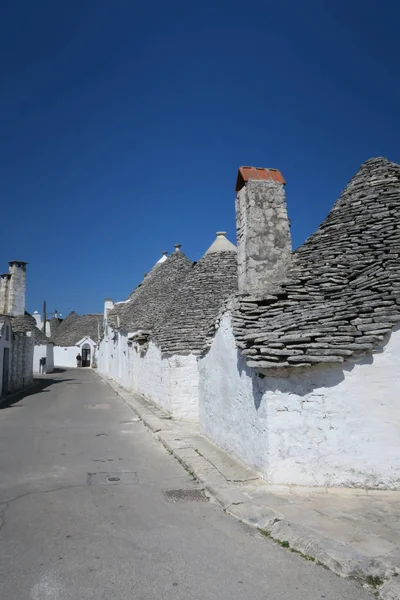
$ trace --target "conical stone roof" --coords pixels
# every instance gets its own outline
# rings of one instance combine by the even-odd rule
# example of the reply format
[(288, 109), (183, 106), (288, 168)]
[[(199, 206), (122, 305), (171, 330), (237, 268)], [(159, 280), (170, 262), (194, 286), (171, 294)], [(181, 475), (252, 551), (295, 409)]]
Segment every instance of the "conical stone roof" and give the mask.
[(153, 339), (164, 354), (201, 354), (207, 347), (215, 332), (215, 322), (226, 300), (237, 291), (237, 258), (235, 246), (225, 239), (222, 243), (217, 236), (217, 240), (193, 267), (177, 291), (163, 319), (153, 333)]
[(325, 220), (318, 229), (295, 253), (285, 281), (260, 298), (244, 296), (239, 297), (233, 320), (234, 330), (238, 345), (247, 357), (249, 366), (264, 368), (307, 366), (317, 363), (338, 362), (373, 350), (382, 345), (385, 337), (400, 320), (400, 166), (382, 158), (367, 160), (351, 180)]
[(127, 302), (119, 304), (108, 313), (108, 323), (114, 328), (127, 332), (134, 332), (140, 330), (152, 330), (156, 323), (161, 320), (168, 309), (174, 294), (192, 268), (192, 263), (182, 252), (178, 251), (173, 253), (162, 262), (158, 262), (135, 290), (131, 294)]
[(64, 347), (75, 346), (83, 337), (89, 337), (96, 343), (98, 342), (99, 332), (102, 332), (103, 320), (103, 314), (87, 314), (79, 316), (76, 312), (72, 312), (60, 323), (50, 341), (52, 341), (55, 345)]

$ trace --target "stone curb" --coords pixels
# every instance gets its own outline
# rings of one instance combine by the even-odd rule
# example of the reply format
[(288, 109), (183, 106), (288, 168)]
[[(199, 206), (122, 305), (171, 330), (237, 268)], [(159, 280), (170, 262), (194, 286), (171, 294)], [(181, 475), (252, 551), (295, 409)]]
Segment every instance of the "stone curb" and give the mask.
[(295, 522), (287, 520), (280, 511), (256, 503), (243, 493), (235, 482), (230, 481), (198, 451), (193, 446), (196, 442), (196, 436), (191, 431), (187, 432), (188, 443), (176, 443), (175, 438), (183, 435), (185, 426), (180, 422), (176, 422), (162, 409), (150, 406), (148, 402), (138, 396), (123, 389), (115, 382), (97, 372), (100, 378), (116, 392), (154, 435), (183, 466), (192, 475), (201, 483), (211, 496), (215, 498), (227, 514), (256, 529), (272, 540), (309, 560), (329, 569), (339, 576), (353, 578), (374, 591), (375, 595), (383, 600), (400, 600), (400, 569), (383, 558), (372, 558), (359, 552), (348, 544), (320, 535), (315, 531)]

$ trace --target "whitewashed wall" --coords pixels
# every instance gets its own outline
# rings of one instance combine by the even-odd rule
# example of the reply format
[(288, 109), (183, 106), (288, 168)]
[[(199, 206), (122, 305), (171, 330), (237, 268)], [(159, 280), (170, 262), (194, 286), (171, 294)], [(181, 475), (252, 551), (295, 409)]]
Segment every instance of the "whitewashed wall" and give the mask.
[(89, 344), (91, 351), (91, 362), (98, 360), (96, 349), (96, 345), (92, 343), (89, 339), (85, 339), (83, 343), (79, 345), (66, 347), (54, 346), (54, 366), (57, 367), (72, 368), (76, 368), (77, 366), (76, 356), (80, 353), (82, 356), (82, 348), (85, 344)]
[(50, 373), (54, 371), (54, 361), (53, 344), (45, 344), (41, 345), (35, 345), (34, 349), (33, 366), (33, 373), (40, 373), (40, 358), (46, 357), (45, 373)]
[(177, 419), (198, 420), (198, 370), (197, 359), (194, 355), (182, 356), (162, 357), (160, 349), (151, 341), (146, 353), (141, 354), (138, 348), (134, 348), (133, 371), (133, 389), (158, 405), (167, 410)]
[(151, 342), (146, 352), (141, 354), (139, 346), (135, 342), (129, 343), (126, 335), (107, 329), (104, 336), (99, 345), (98, 358), (98, 371), (113, 379), (125, 388), (136, 392), (168, 411), (177, 419), (198, 420), (198, 370), (197, 359), (194, 355), (184, 356), (162, 357), (161, 353), (157, 346)]
[(55, 367), (76, 368), (77, 364), (76, 357), (80, 351), (80, 348), (76, 346), (64, 347), (58, 346), (54, 346), (54, 363)]
[(104, 335), (99, 344), (97, 355), (98, 371), (103, 374), (113, 379), (127, 389), (132, 389), (132, 348), (128, 343), (127, 336), (114, 331), (107, 326)]
[(228, 312), (223, 318), (209, 353), (200, 362), (199, 402), (201, 431), (218, 445), (244, 462), (259, 470), (270, 483), (327, 486), (355, 486), (400, 489), (400, 461), (399, 442), (400, 420), (400, 332), (397, 328), (388, 341), (383, 352), (366, 357), (358, 364), (348, 362), (341, 365), (321, 366), (298, 370), (284, 370), (281, 376), (267, 376), (262, 380), (253, 369), (248, 369), (243, 358), (236, 349)]

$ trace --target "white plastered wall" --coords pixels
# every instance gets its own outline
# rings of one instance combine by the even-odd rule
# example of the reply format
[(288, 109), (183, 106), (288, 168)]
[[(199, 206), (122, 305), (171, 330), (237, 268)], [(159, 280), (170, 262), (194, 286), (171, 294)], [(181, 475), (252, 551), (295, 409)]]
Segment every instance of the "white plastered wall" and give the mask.
[(97, 359), (97, 351), (96, 344), (89, 338), (82, 338), (77, 345), (65, 347), (59, 346), (54, 346), (54, 350), (53, 354), (54, 358), (54, 367), (76, 368), (77, 366), (76, 356), (80, 353), (82, 356), (82, 348), (85, 344), (89, 344), (91, 352), (91, 362)]
[(34, 349), (33, 368), (33, 372), (37, 374), (40, 373), (40, 360), (43, 356), (46, 358), (45, 373), (50, 373), (54, 371), (54, 361), (53, 344), (49, 344), (35, 345)]
[(81, 349), (76, 346), (63, 347), (59, 346), (54, 346), (54, 363), (55, 367), (75, 368), (77, 365), (76, 357)]
[(237, 351), (231, 325), (230, 313), (226, 313), (223, 317), (209, 353), (199, 361), (200, 380), (199, 389), (200, 424), (202, 433), (243, 462), (259, 470), (270, 483), (327, 486), (352, 486), (400, 489), (400, 461), (399, 442), (400, 420), (400, 330), (394, 331), (382, 352), (364, 358), (358, 363), (348, 361), (342, 365), (318, 366), (305, 369), (282, 370), (280, 375), (266, 375), (262, 379), (254, 370), (246, 367), (244, 358)]
[(188, 420), (198, 420), (198, 360), (194, 355), (182, 356), (162, 357), (160, 349), (151, 341), (146, 352), (141, 352), (140, 348), (136, 342), (130, 342), (127, 335), (119, 332), (115, 332), (107, 328), (99, 346), (98, 371), (113, 379), (125, 388), (136, 392), (168, 411), (176, 418)]
[(198, 367), (196, 355), (176, 355), (168, 357), (162, 357), (160, 350), (154, 343), (150, 341), (147, 351), (142, 353), (136, 345), (133, 351), (133, 389), (159, 406), (170, 412), (176, 419), (189, 420), (198, 420)]

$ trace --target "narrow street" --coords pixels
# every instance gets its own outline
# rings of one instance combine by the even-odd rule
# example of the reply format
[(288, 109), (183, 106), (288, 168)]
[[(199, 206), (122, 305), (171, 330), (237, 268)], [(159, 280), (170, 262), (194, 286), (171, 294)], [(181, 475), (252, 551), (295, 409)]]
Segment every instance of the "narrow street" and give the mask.
[(124, 599), (225, 600), (366, 600), (374, 597), (353, 581), (341, 579), (327, 570), (292, 553), (226, 515), (215, 502), (196, 502), (168, 501), (165, 490), (192, 490), (199, 487), (190, 476), (148, 431), (131, 410), (95, 373), (89, 370), (71, 370), (47, 376), (42, 382), (43, 388), (0, 410), (0, 598), (6, 600), (120, 600)]

